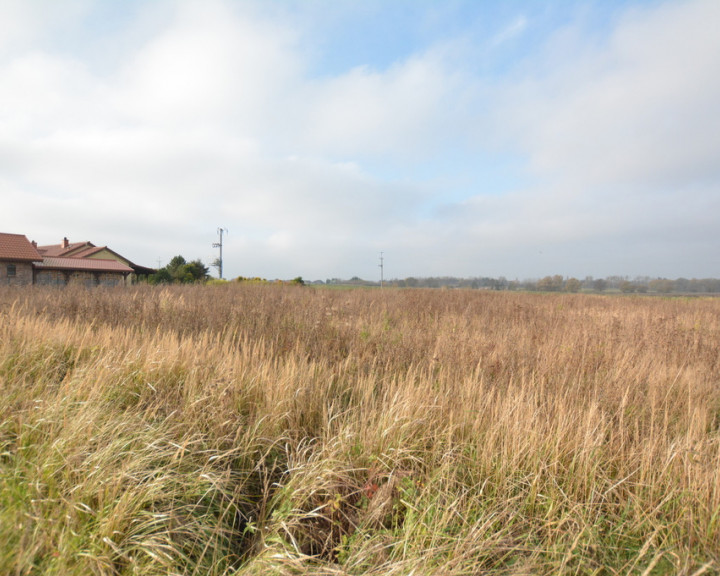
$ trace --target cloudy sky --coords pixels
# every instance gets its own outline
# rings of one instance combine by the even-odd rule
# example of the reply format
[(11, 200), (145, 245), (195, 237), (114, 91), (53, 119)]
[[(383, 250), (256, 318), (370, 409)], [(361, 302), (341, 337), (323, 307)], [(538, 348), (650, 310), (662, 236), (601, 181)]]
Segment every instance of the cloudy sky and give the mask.
[(0, 0), (0, 232), (22, 233), (42, 244), (86, 240), (110, 247), (141, 265), (158, 266), (177, 254), (211, 263), (219, 226), (230, 230), (224, 240), (225, 276), (379, 279), (379, 255), (384, 252), (385, 278), (447, 275), (534, 278), (550, 275), (720, 277), (720, 9), (719, 0), (549, 0), (435, 0)]

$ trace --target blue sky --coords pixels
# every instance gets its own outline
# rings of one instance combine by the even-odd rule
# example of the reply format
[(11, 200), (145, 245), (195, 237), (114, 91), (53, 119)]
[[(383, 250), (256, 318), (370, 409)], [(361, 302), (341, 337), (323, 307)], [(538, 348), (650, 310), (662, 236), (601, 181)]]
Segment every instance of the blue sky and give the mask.
[(43, 245), (67, 237), (107, 245), (143, 265), (164, 263), (177, 254), (211, 263), (217, 227), (230, 229), (225, 241), (225, 275), (287, 278), (378, 277), (379, 251), (384, 251), (386, 277), (446, 275), (530, 278), (550, 275), (720, 276), (720, 59), (720, 36), (716, 33), (720, 4), (716, 0), (634, 1), (524, 1), (296, 0), (292, 1), (176, 0), (113, 2), (106, 0), (0, 0), (0, 231), (26, 234)]

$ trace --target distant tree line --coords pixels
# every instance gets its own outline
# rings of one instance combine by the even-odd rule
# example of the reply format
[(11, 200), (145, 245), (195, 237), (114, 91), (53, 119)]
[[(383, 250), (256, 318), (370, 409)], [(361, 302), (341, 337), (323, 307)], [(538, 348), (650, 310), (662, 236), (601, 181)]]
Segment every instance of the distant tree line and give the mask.
[(266, 279), (259, 277), (255, 277), (247, 278), (242, 276), (238, 276), (234, 281), (239, 283), (262, 284), (287, 284), (303, 286), (306, 284), (305, 280), (300, 276), (296, 277), (291, 280), (275, 280), (269, 281)]
[[(538, 279), (510, 280), (502, 276), (497, 278), (486, 277), (461, 278), (448, 276), (440, 277), (410, 277), (385, 281), (384, 286), (427, 288), (461, 288), (495, 290), (515, 290), (549, 292), (588, 292), (651, 293), (667, 294), (676, 293), (700, 294), (705, 293), (720, 293), (720, 279), (714, 278), (694, 279), (680, 278), (674, 279), (643, 277), (611, 276), (604, 278), (595, 278), (589, 275), (583, 279), (553, 275)], [(360, 286), (379, 286), (379, 282), (364, 280), (356, 277), (347, 280), (336, 278), (311, 283), (316, 284)]]
[[(456, 288), (490, 290), (513, 290), (547, 292), (593, 292), (597, 293), (610, 292), (624, 293), (689, 294), (707, 294), (720, 293), (720, 278), (689, 279), (685, 278), (669, 279), (643, 276), (632, 278), (625, 276), (610, 276), (603, 278), (586, 277), (582, 279), (555, 274), (538, 279), (510, 280), (504, 277), (479, 277), (463, 278), (450, 276), (434, 277), (414, 277), (386, 280), (383, 284), (388, 287), (417, 288)], [(187, 262), (183, 256), (179, 255), (171, 259), (168, 264), (149, 277), (150, 284), (198, 283), (205, 282), (210, 278), (208, 268), (198, 259)], [(349, 279), (332, 278), (325, 280), (306, 281), (300, 276), (281, 283), (300, 284), (378, 287), (380, 282), (365, 280), (355, 276)], [(236, 282), (270, 283), (266, 279), (237, 277)]]
[(695, 279), (679, 278), (675, 279), (643, 277), (630, 278), (621, 276), (611, 276), (604, 278), (586, 277), (583, 281), (573, 278), (566, 278), (556, 275), (552, 277), (548, 276), (534, 282), (530, 281), (525, 284), (524, 289), (543, 291), (560, 291), (575, 292), (582, 291), (605, 292), (638, 293), (658, 293), (662, 294), (679, 293), (691, 294), (714, 293), (720, 293), (720, 279), (713, 278)]

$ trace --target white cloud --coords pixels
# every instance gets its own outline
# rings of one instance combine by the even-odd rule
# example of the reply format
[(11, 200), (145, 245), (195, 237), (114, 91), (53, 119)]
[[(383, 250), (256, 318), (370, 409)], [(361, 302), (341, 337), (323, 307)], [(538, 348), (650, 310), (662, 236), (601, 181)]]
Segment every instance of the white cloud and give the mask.
[(286, 28), (235, 14), (230, 4), (211, 1), (181, 3), (173, 17), (159, 34), (137, 50), (125, 63), (116, 81), (116, 105), (130, 120), (160, 126), (164, 129), (191, 131), (199, 126), (217, 129), (262, 130), (264, 119), (272, 118), (273, 107), (301, 68), (292, 51), (292, 35)]
[(2, 15), (0, 19), (0, 59), (4, 56), (18, 54), (38, 46), (42, 46), (47, 39), (48, 31), (58, 29), (68, 25), (83, 15), (87, 9), (88, 0), (65, 0), (61, 3), (50, 1), (0, 0), (0, 11)]
[[(713, 24), (720, 18), (720, 4), (709, 0), (661, 5), (658, 9), (633, 10), (621, 20), (606, 45), (593, 50), (586, 46), (568, 51), (557, 72), (550, 71), (533, 79), (520, 90), (510, 87), (512, 98), (508, 115), (515, 117), (514, 128), (531, 156), (533, 168), (544, 174), (560, 175), (571, 183), (611, 185), (621, 183), (660, 184), (698, 176), (717, 170), (720, 118), (717, 112), (720, 99), (720, 70), (715, 55), (720, 52), (720, 38)], [(542, 55), (539, 70), (549, 69)]]
[[(0, 228), (50, 243), (66, 235), (110, 245), (147, 266), (180, 253), (209, 260), (216, 226), (229, 227), (226, 274), (317, 277), (377, 275), (376, 251), (386, 251), (389, 276), (436, 274), (480, 275), (611, 274), (619, 261), (631, 273), (702, 274), (702, 261), (719, 249), (709, 214), (718, 213), (720, 72), (716, 63), (720, 40), (712, 25), (720, 19), (719, 4), (705, 0), (663, 4), (622, 12), (608, 37), (586, 39), (583, 28), (555, 31), (546, 48), (536, 48), (502, 77), (480, 77), (464, 42), (426, 45), (388, 67), (366, 65), (330, 75), (309, 75), (311, 53), (299, 23), (263, 11), (264, 4), (174, 1), (139, 8), (137, 20), (112, 32), (121, 50), (103, 67), (80, 37), (66, 51), (52, 46), (98, 5), (81, 1), (56, 21), (17, 1), (6, 4), (13, 25), (0, 24), (0, 29), (13, 31), (0, 46), (0, 188), (3, 199)], [(514, 155), (519, 166), (526, 161), (522, 187), (493, 196), (482, 188), (491, 145), (495, 156)], [(494, 36), (497, 51), (509, 40), (523, 37), (530, 20), (521, 16)], [(680, 257), (667, 248), (673, 237), (690, 239), (697, 258)], [(661, 248), (676, 260), (668, 262), (652, 254)]]
[(522, 34), (528, 28), (528, 19), (523, 15), (521, 15), (505, 28), (496, 34), (491, 40), (490, 44), (495, 47), (496, 47)]
[(453, 116), (458, 90), (462, 89), (462, 79), (456, 78), (440, 55), (430, 52), (419, 55), (383, 71), (373, 70), (367, 67), (356, 68), (340, 76), (312, 84), (305, 94), (308, 113), (301, 127), (307, 144), (316, 150), (349, 156), (413, 158), (426, 157), (437, 149), (437, 142), (447, 135), (450, 123), (454, 129)]
[[(708, 233), (688, 251), (668, 250), (695, 236), (698, 223), (717, 211), (720, 201), (717, 185), (720, 177), (720, 70), (714, 55), (720, 52), (720, 38), (713, 28), (720, 15), (718, 3), (698, 0), (629, 11), (621, 16), (607, 41), (583, 40), (583, 34), (561, 32), (556, 36), (566, 43), (560, 51), (556, 42), (522, 65), (523, 76), (511, 75), (496, 95), (496, 138), (500, 145), (514, 147), (526, 154), (535, 184), (520, 194), (510, 195), (498, 202), (482, 197), (465, 205), (464, 221), (474, 220), (483, 232), (467, 227), (471, 239), (478, 233), (488, 242), (499, 227), (492, 245), (503, 246), (509, 238), (519, 239), (527, 246), (550, 246), (561, 255), (557, 262), (578, 275), (577, 252), (585, 252), (584, 270), (589, 274), (621, 273), (680, 274), (709, 274), (719, 242)], [(545, 263), (527, 264), (528, 274), (543, 274)]]

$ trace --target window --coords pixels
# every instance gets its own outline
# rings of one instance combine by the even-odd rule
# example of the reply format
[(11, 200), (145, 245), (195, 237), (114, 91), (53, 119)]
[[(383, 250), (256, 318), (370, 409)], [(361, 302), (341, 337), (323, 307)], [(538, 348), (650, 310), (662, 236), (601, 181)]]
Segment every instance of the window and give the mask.
[(15, 277), (16, 275), (16, 265), (14, 264), (8, 264), (7, 267), (7, 277)]

